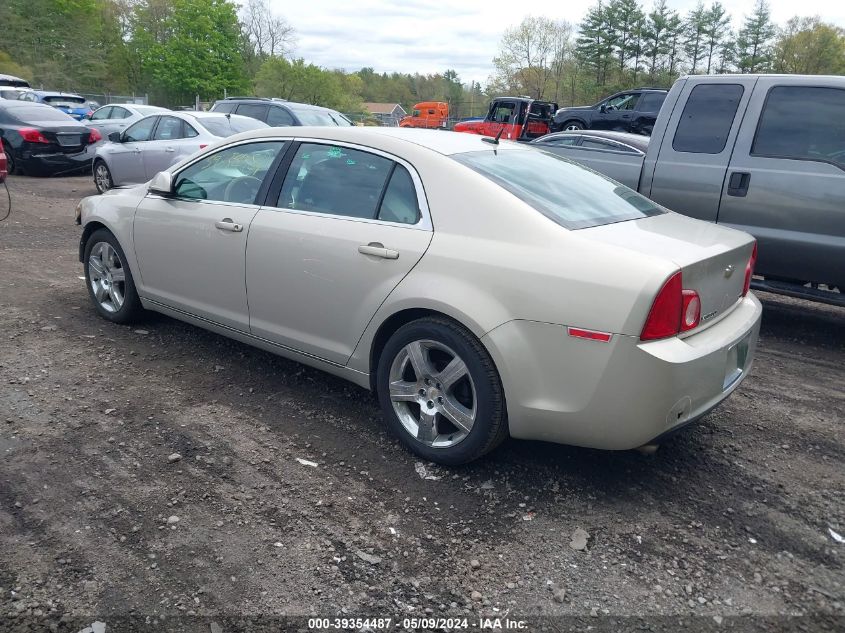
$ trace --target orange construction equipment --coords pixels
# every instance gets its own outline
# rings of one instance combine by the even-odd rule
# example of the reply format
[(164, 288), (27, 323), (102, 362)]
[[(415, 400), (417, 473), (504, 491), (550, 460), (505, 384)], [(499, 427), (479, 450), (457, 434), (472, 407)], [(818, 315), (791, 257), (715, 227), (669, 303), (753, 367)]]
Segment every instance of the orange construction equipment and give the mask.
[(412, 114), (402, 118), (399, 124), (400, 127), (406, 127), (430, 129), (446, 128), (449, 114), (449, 108), (447, 103), (443, 102), (422, 102), (415, 105)]

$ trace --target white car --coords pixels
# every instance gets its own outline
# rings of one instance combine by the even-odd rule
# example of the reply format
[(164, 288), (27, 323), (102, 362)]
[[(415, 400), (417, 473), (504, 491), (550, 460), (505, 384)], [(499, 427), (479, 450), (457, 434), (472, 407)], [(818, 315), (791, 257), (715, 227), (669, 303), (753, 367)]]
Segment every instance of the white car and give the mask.
[(452, 465), (469, 461), (491, 450), (507, 436), (608, 449), (629, 449), (657, 441), (707, 413), (738, 387), (750, 369), (759, 331), (761, 305), (749, 289), (756, 252), (755, 240), (745, 233), (671, 213), (615, 181), (535, 147), (472, 135), (419, 129), (297, 127), (260, 130), (219, 142), (140, 186), (84, 199), (77, 208), (82, 230), (79, 253), (92, 303), (102, 318), (126, 324), (151, 309), (330, 372), (377, 392), (386, 422), (406, 446), (425, 459)]
[(121, 131), (147, 115), (170, 111), (166, 108), (148, 105), (126, 104), (108, 104), (95, 110), (90, 116), (85, 118), (85, 122), (88, 127), (96, 128), (104, 139), (108, 137), (110, 133)]
[(269, 127), (264, 123), (245, 116), (208, 112), (186, 111), (146, 115), (121, 132), (111, 132), (107, 137), (109, 141), (99, 146), (93, 161), (94, 182), (98, 192), (102, 193), (114, 187), (145, 183), (156, 174), (222, 138), (246, 131)]

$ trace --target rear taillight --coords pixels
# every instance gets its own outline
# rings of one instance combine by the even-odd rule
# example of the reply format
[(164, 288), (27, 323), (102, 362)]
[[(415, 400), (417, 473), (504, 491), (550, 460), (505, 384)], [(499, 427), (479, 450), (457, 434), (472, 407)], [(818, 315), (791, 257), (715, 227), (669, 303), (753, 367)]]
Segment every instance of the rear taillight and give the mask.
[(683, 288), (682, 272), (678, 271), (667, 280), (657, 295), (652, 306), (641, 334), (641, 340), (655, 340), (675, 336), (681, 332), (693, 329), (700, 324), (701, 304), (700, 297), (696, 291)]
[(102, 136), (96, 128), (90, 128), (90, 133), (88, 143), (91, 144), (98, 142), (102, 140)]
[(744, 284), (743, 289), (742, 296), (746, 296), (750, 289), (751, 281), (756, 263), (758, 250), (757, 249), (757, 244), (755, 241), (752, 252), (746, 267)]
[(25, 142), (40, 143), (45, 143), (49, 144), (50, 142), (39, 130), (32, 128), (23, 128), (19, 130), (20, 137), (21, 136)]
[(692, 329), (699, 325), (701, 313), (701, 302), (698, 293), (693, 290), (685, 289), (682, 292), (682, 315), (680, 331), (684, 331)]

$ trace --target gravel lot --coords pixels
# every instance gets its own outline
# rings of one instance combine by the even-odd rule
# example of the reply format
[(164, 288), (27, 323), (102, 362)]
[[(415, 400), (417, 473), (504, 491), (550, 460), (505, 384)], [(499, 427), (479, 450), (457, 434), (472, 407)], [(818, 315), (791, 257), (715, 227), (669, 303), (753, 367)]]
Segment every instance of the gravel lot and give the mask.
[(280, 631), (286, 626), (271, 616), (469, 617), (471, 629), (480, 615), (527, 619), (527, 630), (640, 629), (753, 630), (842, 630), (845, 625), (845, 547), (834, 535), (845, 535), (845, 310), (766, 295), (759, 353), (751, 376), (722, 407), (650, 456), (511, 441), (478, 463), (452, 470), (420, 463), (385, 432), (375, 400), (366, 392), (327, 375), (162, 316), (128, 328), (98, 319), (88, 300), (77, 255), (79, 228), (72, 222), (76, 199), (95, 193), (90, 177), (43, 179), (10, 177), (13, 212), (0, 231), (0, 630), (74, 631), (99, 620), (115, 632), (133, 629), (227, 631), (243, 628), (246, 615)]

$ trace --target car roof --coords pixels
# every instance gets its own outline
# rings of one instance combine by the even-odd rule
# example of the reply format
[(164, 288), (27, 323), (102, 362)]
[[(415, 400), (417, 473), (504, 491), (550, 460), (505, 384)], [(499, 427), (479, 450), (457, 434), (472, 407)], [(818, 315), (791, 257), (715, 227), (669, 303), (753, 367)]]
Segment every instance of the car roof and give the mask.
[(649, 137), (642, 135), (623, 132), (600, 130), (574, 130), (572, 131), (564, 131), (546, 135), (533, 140), (532, 143), (537, 144), (541, 144), (545, 140), (570, 136), (579, 136), (592, 137), (610, 140), (626, 144), (631, 146), (643, 152), (647, 150), (649, 143)]
[(61, 96), (79, 98), (84, 98), (83, 96), (75, 93), (71, 93), (58, 91), (32, 90), (30, 91), (41, 97), (54, 96)]
[(530, 146), (503, 140), (497, 145), (490, 143), (493, 139), (474, 134), (412, 128), (386, 127), (375, 127), (295, 126), (293, 127), (270, 127), (239, 134), (239, 140), (280, 137), (297, 138), (367, 144), (377, 147), (394, 140), (425, 148), (444, 155), (487, 150), (517, 150), (530, 151)]
[(3, 100), (2, 107), (8, 109), (13, 108), (34, 107), (55, 110), (55, 107), (42, 103), (19, 100)]

